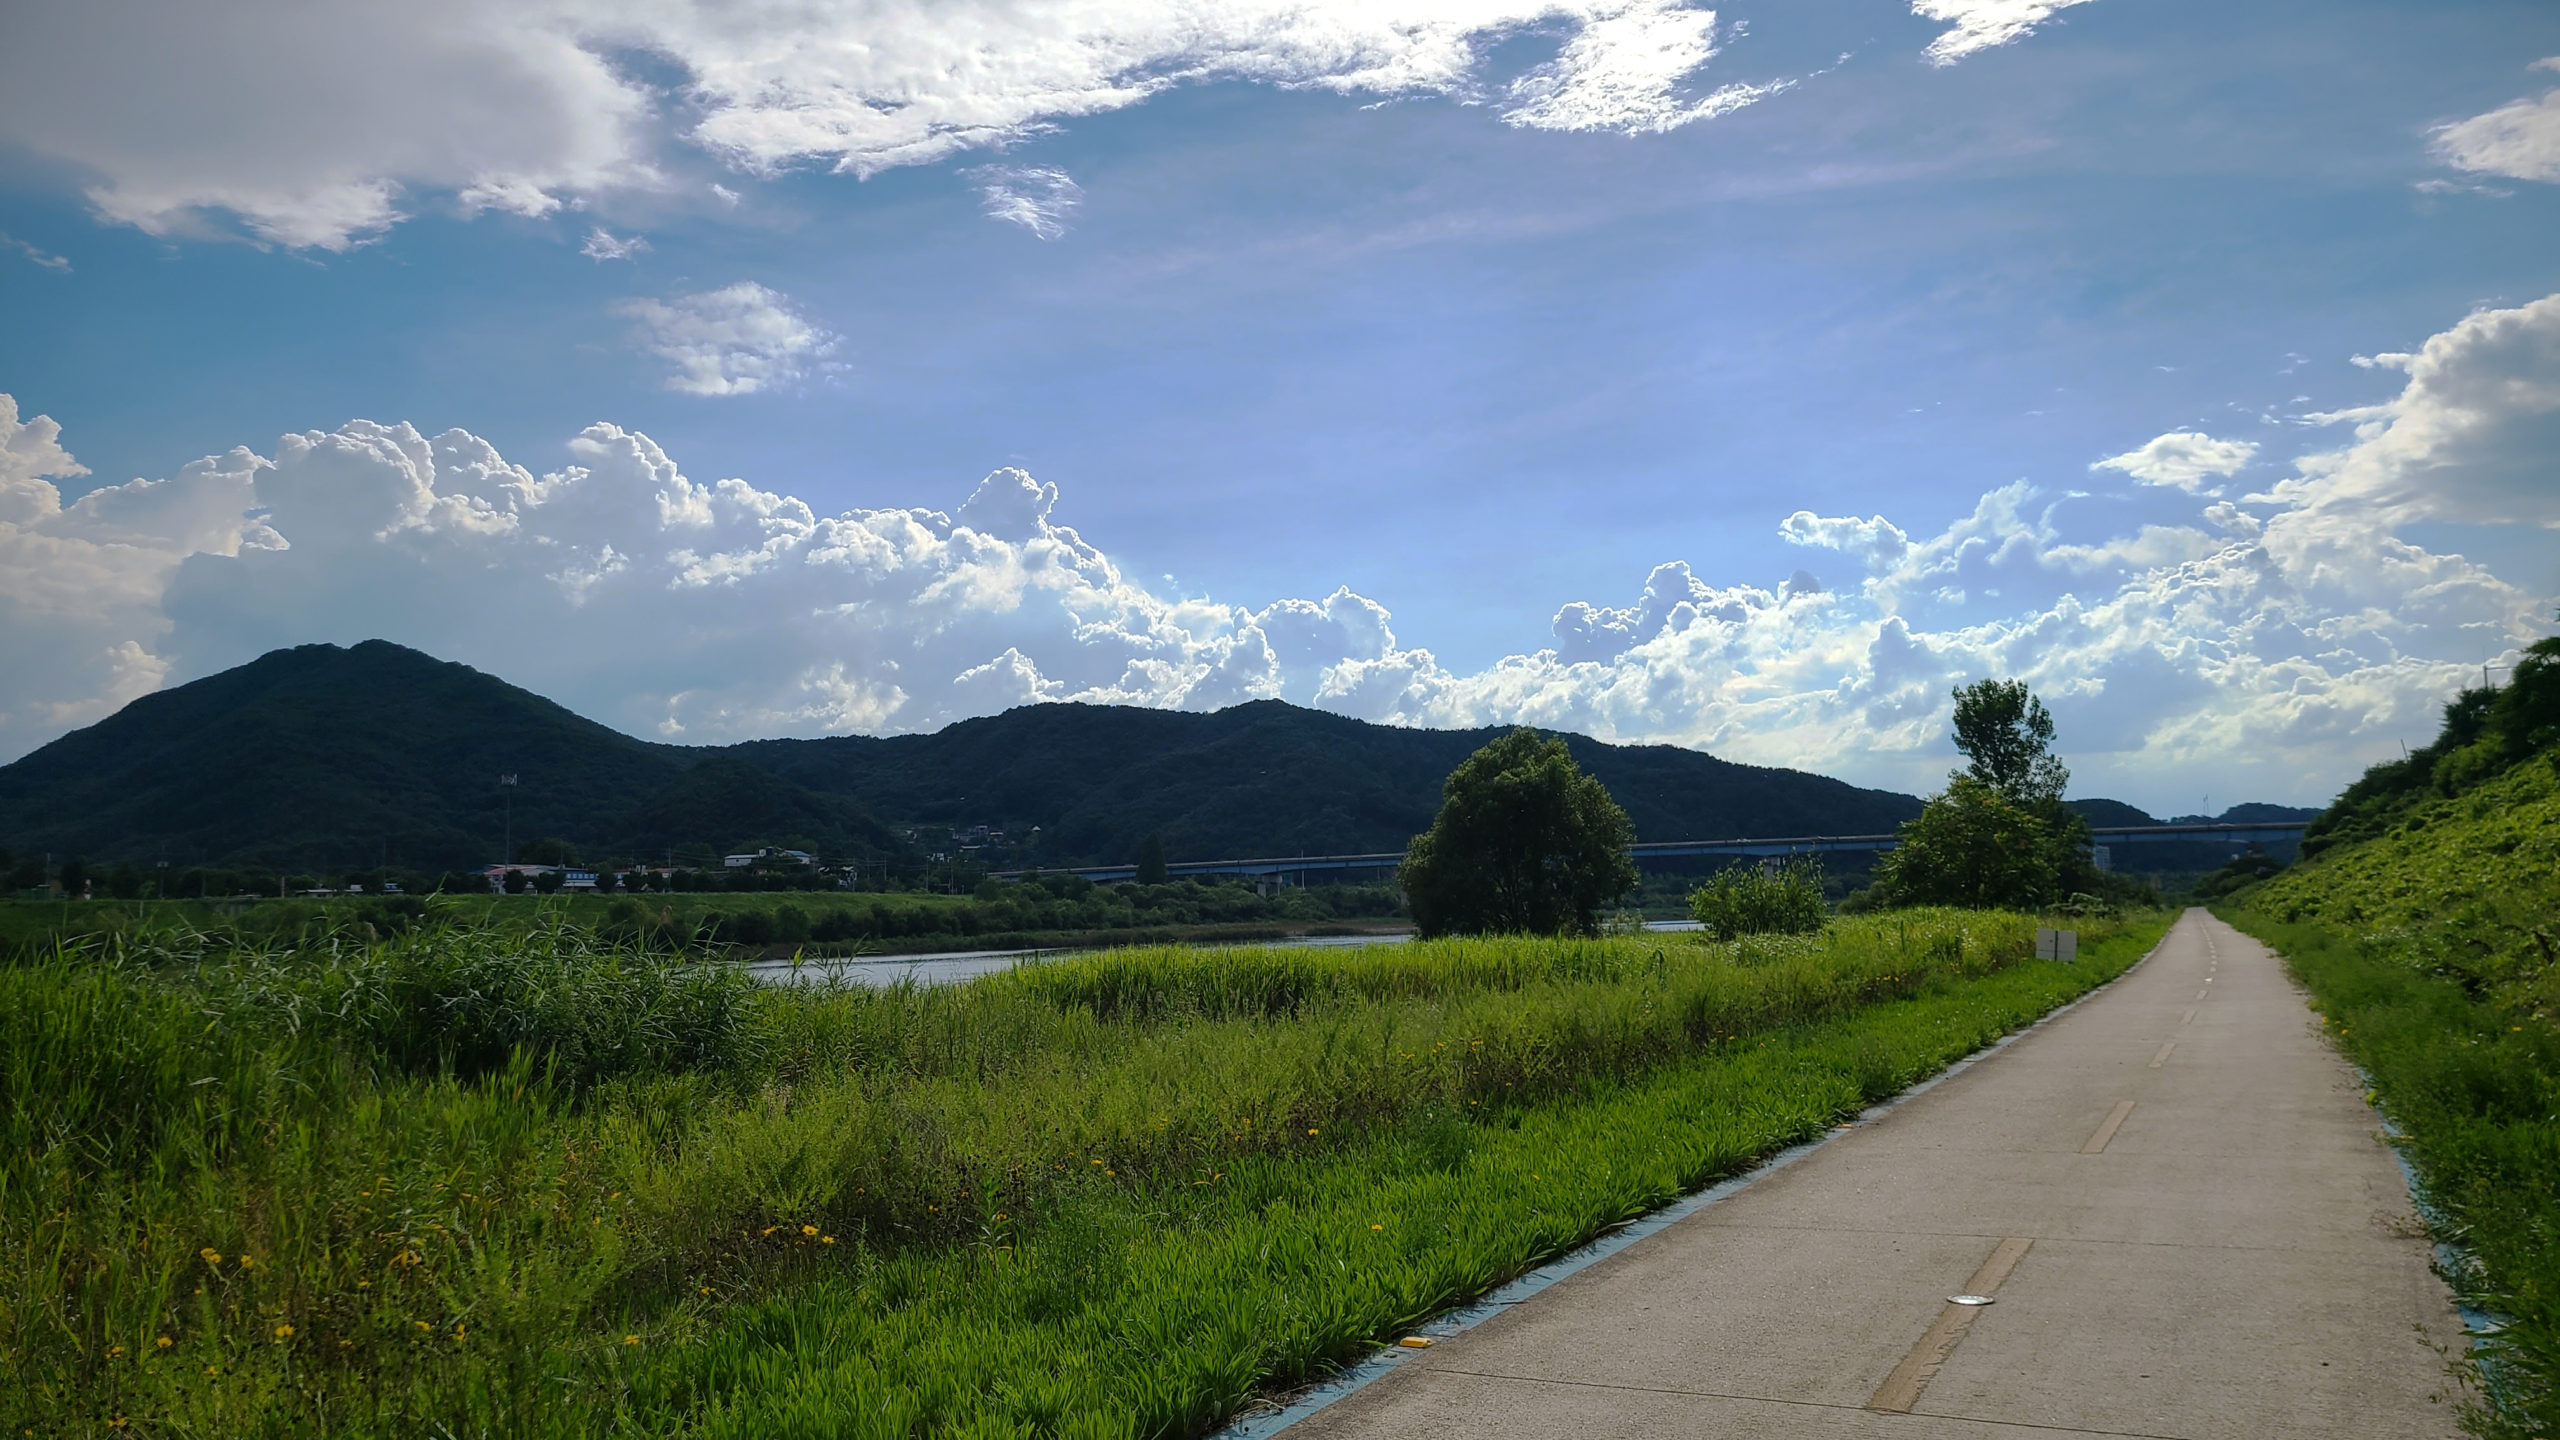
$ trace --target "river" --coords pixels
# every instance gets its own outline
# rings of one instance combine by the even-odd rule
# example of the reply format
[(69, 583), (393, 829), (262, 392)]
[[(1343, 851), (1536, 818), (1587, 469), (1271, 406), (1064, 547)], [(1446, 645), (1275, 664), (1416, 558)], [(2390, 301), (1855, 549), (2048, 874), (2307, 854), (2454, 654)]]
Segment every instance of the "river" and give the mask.
[[(881, 988), (903, 982), (930, 985), (957, 983), (1050, 957), (1093, 952), (1085, 949), (1019, 949), (962, 951), (907, 955), (790, 961), (760, 961), (748, 967), (757, 980), (778, 984), (812, 984), (834, 979)], [(1200, 948), (1333, 948), (1403, 943), (1413, 939), (1410, 931), (1372, 934), (1301, 936), (1273, 940), (1204, 943)], [(1678, 932), (1699, 928), (1693, 920), (1645, 921), (1646, 932)]]

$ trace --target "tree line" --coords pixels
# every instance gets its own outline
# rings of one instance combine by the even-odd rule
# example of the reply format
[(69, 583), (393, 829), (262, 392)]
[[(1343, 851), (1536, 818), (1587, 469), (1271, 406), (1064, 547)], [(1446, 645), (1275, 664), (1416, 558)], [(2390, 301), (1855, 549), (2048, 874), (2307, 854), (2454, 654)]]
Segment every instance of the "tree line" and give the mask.
[[(1562, 739), (1523, 727), (1484, 746), (1449, 775), (1435, 822), (1411, 846), (1397, 875), (1424, 936), (1488, 933), (1591, 934), (1637, 883), (1629, 818), (1600, 782), (1577, 767)], [(1849, 909), (1944, 906), (2025, 910), (2096, 909), (2149, 895), (2135, 883), (2096, 870), (2086, 821), (2062, 801), (2070, 771), (2052, 751), (2056, 728), (2048, 710), (2023, 681), (1986, 679), (1954, 689), (1954, 744), (1968, 761), (1899, 833), (1896, 846), (1879, 859), (1872, 884), (1843, 903)], [(1817, 930), (1827, 915), (1818, 865), (1809, 858), (1783, 865), (1735, 867), (1716, 874), (1690, 894), (1692, 913), (1716, 936)]]

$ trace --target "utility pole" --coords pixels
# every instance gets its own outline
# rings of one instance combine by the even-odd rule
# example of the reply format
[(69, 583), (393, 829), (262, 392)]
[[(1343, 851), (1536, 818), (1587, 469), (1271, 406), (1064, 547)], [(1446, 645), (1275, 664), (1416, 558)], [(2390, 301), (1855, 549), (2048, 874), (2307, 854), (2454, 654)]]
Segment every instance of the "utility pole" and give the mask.
[(513, 865), (512, 828), (512, 796), (518, 784), (518, 775), (514, 773), (505, 773), (498, 776), (498, 783), (505, 793), (506, 805), (505, 816), (505, 844), (501, 859), (502, 864)]

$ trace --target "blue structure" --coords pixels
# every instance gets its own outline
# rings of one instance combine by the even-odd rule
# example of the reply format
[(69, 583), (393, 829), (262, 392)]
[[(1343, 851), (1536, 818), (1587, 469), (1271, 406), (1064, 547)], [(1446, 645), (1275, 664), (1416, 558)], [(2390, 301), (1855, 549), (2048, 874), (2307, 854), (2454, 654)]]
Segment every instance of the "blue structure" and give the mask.
[[(1891, 850), (1897, 844), (1897, 835), (1886, 834), (1638, 843), (1629, 848), (1634, 859), (1704, 857), (1752, 858)], [(1344, 872), (1392, 872), (1404, 859), (1402, 852), (1355, 855), (1271, 857), (1167, 863), (1168, 879), (1235, 876), (1302, 884), (1310, 874)], [(2226, 842), (2236, 846), (2300, 841), (2305, 831), (2305, 822), (2259, 822), (2092, 828), (2092, 843), (2109, 848), (2162, 842)], [(1046, 875), (1075, 875), (1100, 884), (1134, 879), (1134, 863), (1057, 869), (997, 872), (997, 878), (1028, 879)]]

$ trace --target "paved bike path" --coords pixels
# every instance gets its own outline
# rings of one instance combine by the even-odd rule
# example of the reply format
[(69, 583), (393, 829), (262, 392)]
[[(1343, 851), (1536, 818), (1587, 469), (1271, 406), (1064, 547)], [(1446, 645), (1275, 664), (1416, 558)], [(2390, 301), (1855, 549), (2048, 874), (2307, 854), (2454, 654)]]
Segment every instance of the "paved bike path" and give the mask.
[[(2153, 956), (2106, 991), (1978, 1064), (1798, 1161), (1425, 1352), (1283, 1432), (1291, 1440), (1331, 1437), (1941, 1437), (2127, 1436), (2185, 1440), (2416, 1440), (2458, 1434), (2439, 1349), (2464, 1343), (2398, 1170), (2356, 1083), (2272, 953), (2198, 909), (2181, 917)], [(1968, 1290), (1990, 1294), (1990, 1306), (1950, 1304)]]

